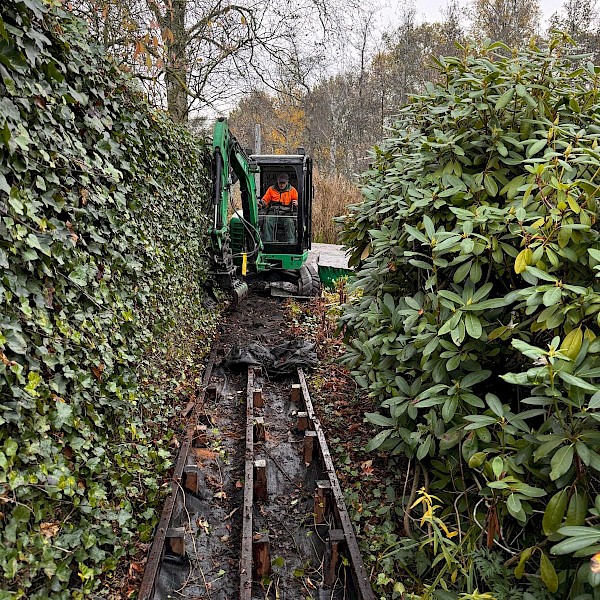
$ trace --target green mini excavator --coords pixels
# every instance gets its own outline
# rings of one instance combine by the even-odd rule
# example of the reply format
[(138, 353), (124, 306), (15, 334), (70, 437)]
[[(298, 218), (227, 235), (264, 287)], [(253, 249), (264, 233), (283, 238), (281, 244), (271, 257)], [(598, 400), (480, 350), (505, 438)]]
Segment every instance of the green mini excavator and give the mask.
[[(234, 302), (240, 303), (248, 292), (247, 277), (258, 278), (275, 296), (315, 296), (320, 291), (320, 282), (316, 269), (306, 264), (311, 243), (311, 225), (313, 192), (312, 173), (312, 161), (301, 148), (294, 155), (264, 155), (246, 153), (231, 132), (225, 119), (219, 119), (215, 124), (213, 134), (213, 211), (211, 229), (213, 272), (218, 285), (232, 293)], [(260, 200), (281, 174), (287, 174), (290, 183), (298, 192), (298, 208), (270, 206), (266, 209), (260, 207)], [(241, 208), (234, 207), (233, 186), (239, 181)]]

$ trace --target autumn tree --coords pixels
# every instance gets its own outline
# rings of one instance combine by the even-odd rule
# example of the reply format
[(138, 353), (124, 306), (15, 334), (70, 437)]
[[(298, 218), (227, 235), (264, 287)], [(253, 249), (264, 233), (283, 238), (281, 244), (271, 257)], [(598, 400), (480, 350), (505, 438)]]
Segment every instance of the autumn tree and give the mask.
[[(280, 72), (280, 81), (270, 88), (264, 86), (246, 95), (229, 117), (230, 124), (244, 145), (254, 146), (254, 123), (261, 123), (263, 151), (293, 151), (297, 145), (290, 140), (296, 140), (308, 150), (318, 163), (322, 173), (350, 177), (363, 171), (368, 165), (370, 148), (381, 139), (410, 95), (422, 90), (425, 82), (439, 76), (433, 65), (436, 56), (457, 53), (455, 42), (464, 42), (464, 28), (459, 3), (454, 0), (447, 5), (440, 23), (418, 24), (414, 7), (404, 8), (398, 25), (379, 38), (377, 34), (377, 15), (375, 10), (365, 4), (361, 7), (362, 15), (348, 31), (344, 43), (329, 48), (337, 62), (335, 73), (327, 72), (327, 57), (315, 56), (312, 61), (302, 54), (302, 44), (296, 45), (296, 57), (289, 56), (288, 68)], [(300, 40), (301, 27), (295, 40)]]
[(566, 33), (573, 38), (580, 48), (585, 52), (593, 53), (596, 64), (600, 58), (600, 21), (597, 14), (597, 0), (566, 0), (560, 11), (553, 14), (550, 19), (549, 26), (549, 30), (558, 29)]
[(509, 45), (519, 46), (527, 42), (529, 38), (537, 32), (541, 16), (538, 0), (472, 0), (471, 9), (471, 15), (473, 23), (471, 33), (478, 38), (490, 38), (496, 41), (501, 41)]
[(463, 12), (458, 0), (450, 0), (442, 10), (442, 20), (437, 26), (437, 35), (435, 51), (436, 56), (453, 56), (457, 54), (457, 50), (456, 43), (460, 44), (464, 43), (466, 35), (463, 19)]
[(273, 87), (280, 73), (292, 66), (298, 73), (296, 80), (305, 75), (319, 53), (319, 43), (334, 30), (341, 30), (348, 21), (340, 3), (323, 0), (301, 0), (291, 5), (283, 0), (241, 0), (235, 4), (225, 0), (100, 0), (73, 0), (73, 10), (88, 21), (92, 36), (106, 45), (115, 57), (137, 74), (152, 98), (167, 107), (175, 121), (187, 121), (191, 112), (201, 108), (229, 106), (248, 86), (248, 81)]

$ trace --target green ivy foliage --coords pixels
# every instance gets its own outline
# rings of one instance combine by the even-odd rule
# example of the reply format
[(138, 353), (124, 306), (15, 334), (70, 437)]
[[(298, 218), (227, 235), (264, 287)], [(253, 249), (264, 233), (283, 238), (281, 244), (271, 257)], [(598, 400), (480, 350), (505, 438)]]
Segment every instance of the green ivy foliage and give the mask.
[[(445, 85), (429, 85), (401, 113), (366, 174), (363, 203), (354, 207), (345, 221), (343, 239), (358, 269), (356, 285), (361, 291), (342, 318), (349, 339), (345, 359), (357, 381), (382, 407), (366, 417), (381, 429), (368, 446), (421, 461), (430, 478), (429, 490), (444, 499), (448, 518), (462, 533), (475, 531), (479, 546), (492, 543), (508, 558), (516, 556), (515, 581), (521, 585), (541, 579), (547, 591), (557, 597), (577, 597), (598, 583), (587, 561), (562, 557), (575, 550), (592, 555), (600, 546), (573, 542), (551, 551), (552, 543), (577, 534), (587, 517), (597, 524), (596, 493), (600, 468), (600, 383), (600, 240), (597, 215), (600, 186), (600, 70), (581, 56), (569, 55), (566, 38), (555, 37), (547, 47), (516, 52), (500, 44), (489, 44), (463, 59), (445, 58), (438, 60)], [(428, 582), (455, 592), (474, 592), (474, 565), (463, 547), (463, 562), (453, 578), (442, 576), (440, 556)], [(599, 531), (587, 538), (598, 544)]]
[(156, 379), (155, 366), (161, 366), (177, 326), (207, 330), (213, 318), (203, 306), (210, 193), (210, 165), (207, 145), (147, 106), (133, 82), (86, 40), (84, 27), (54, 3), (37, 0), (5, 0), (0, 16), (0, 598), (81, 598), (97, 588), (98, 574), (114, 569), (136, 535), (148, 541), (161, 497), (159, 482), (172, 457), (162, 438), (153, 438), (153, 427), (170, 408), (161, 390), (143, 383)]

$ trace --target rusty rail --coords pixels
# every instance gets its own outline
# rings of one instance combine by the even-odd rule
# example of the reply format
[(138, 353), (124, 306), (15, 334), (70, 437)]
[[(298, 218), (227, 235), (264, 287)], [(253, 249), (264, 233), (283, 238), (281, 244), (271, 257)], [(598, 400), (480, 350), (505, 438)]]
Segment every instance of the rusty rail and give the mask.
[(254, 482), (253, 472), (254, 468), (254, 369), (248, 368), (248, 374), (246, 396), (246, 434), (245, 467), (242, 542), (240, 561), (240, 600), (251, 600), (252, 594), (252, 549), (253, 527), (253, 506), (254, 500), (253, 496)]

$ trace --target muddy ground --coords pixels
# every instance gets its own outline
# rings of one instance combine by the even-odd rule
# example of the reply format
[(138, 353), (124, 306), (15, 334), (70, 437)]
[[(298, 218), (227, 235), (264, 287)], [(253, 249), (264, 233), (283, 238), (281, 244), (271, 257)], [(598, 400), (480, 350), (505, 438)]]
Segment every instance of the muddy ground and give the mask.
[[(215, 342), (221, 346), (223, 356), (216, 362), (211, 383), (217, 387), (216, 398), (206, 400), (197, 423), (206, 426), (206, 443), (194, 450), (193, 462), (201, 467), (203, 488), (170, 525), (186, 529), (186, 560), (171, 557), (163, 564), (157, 582), (155, 600), (177, 597), (198, 600), (232, 600), (239, 597), (239, 561), (242, 527), (246, 376), (244, 356), (246, 349), (261, 347), (268, 351), (288, 343), (295, 345), (301, 343), (301, 336), (287, 325), (288, 304), (282, 300), (253, 294), (240, 306), (229, 311), (218, 329)], [(266, 440), (255, 446), (255, 457), (264, 459), (267, 467), (267, 498), (255, 504), (253, 532), (269, 536), (271, 572), (254, 578), (253, 597), (298, 600), (318, 597), (317, 587), (322, 575), (323, 540), (313, 522), (313, 492), (316, 480), (324, 477), (315, 464), (306, 467), (303, 458), (303, 432), (297, 431), (297, 414), (301, 407), (292, 402), (290, 394), (292, 383), (297, 383), (294, 367), (316, 363), (316, 354), (305, 348), (301, 353), (290, 353), (291, 365), (286, 369), (287, 360), (276, 369), (263, 364), (263, 371), (254, 384), (262, 389), (266, 406), (254, 414), (265, 419)], [(332, 591), (330, 598), (343, 597)]]
[[(227, 311), (215, 337), (223, 344), (225, 354), (214, 371), (218, 394), (216, 399), (206, 403), (203, 419), (208, 428), (205, 448), (197, 448), (197, 458), (204, 468), (206, 491), (193, 506), (186, 524), (194, 533), (192, 546), (187, 547), (190, 559), (183, 569), (175, 563), (171, 573), (162, 577), (164, 597), (222, 600), (237, 598), (239, 594), (239, 550), (241, 543), (241, 507), (243, 503), (243, 447), (245, 424), (245, 370), (239, 372), (227, 365), (227, 356), (232, 349), (243, 347), (255, 342), (272, 347), (289, 340), (308, 339), (314, 342), (319, 360), (317, 367), (307, 370), (311, 397), (327, 436), (341, 484), (355, 499), (349, 505), (350, 513), (356, 515), (361, 546), (368, 570), (368, 525), (360, 514), (362, 505), (371, 497), (371, 488), (381, 482), (386, 468), (361, 451), (373, 432), (364, 421), (364, 412), (373, 409), (369, 401), (358, 393), (354, 380), (336, 362), (344, 349), (336, 326), (335, 310), (345, 297), (333, 295), (307, 302), (271, 298), (254, 292), (241, 306)], [(318, 535), (307, 536), (304, 527), (312, 510), (312, 494), (306, 492), (307, 481), (318, 474), (300, 473), (289, 452), (278, 442), (294, 443), (294, 408), (285, 398), (273, 405), (280, 417), (280, 427), (274, 427), (268, 432), (263, 454), (272, 464), (269, 487), (280, 490), (255, 518), (256, 527), (268, 530), (271, 540), (275, 540), (271, 554), (272, 574), (255, 585), (254, 597), (291, 599), (318, 598), (316, 587), (320, 574)], [(141, 579), (141, 570), (130, 568), (121, 588), (129, 590), (129, 594), (112, 596), (120, 598), (130, 597)], [(273, 396), (273, 387), (281, 383), (267, 377), (262, 383), (266, 397)], [(184, 396), (181, 400), (182, 409), (190, 398)], [(134, 565), (143, 564), (143, 557), (139, 556)]]

